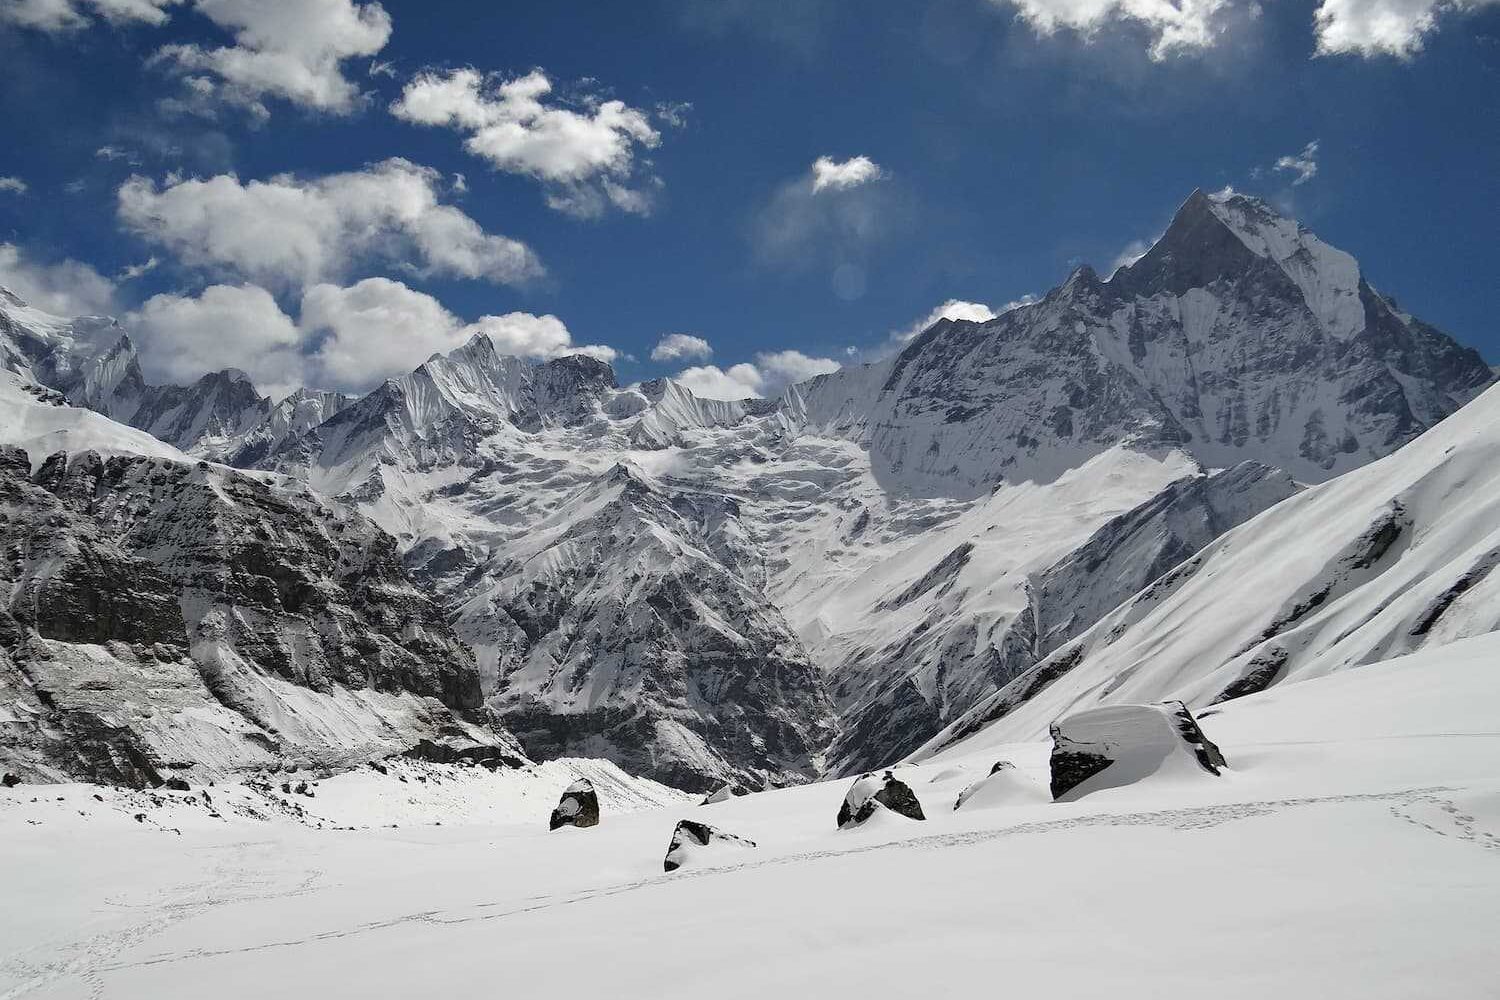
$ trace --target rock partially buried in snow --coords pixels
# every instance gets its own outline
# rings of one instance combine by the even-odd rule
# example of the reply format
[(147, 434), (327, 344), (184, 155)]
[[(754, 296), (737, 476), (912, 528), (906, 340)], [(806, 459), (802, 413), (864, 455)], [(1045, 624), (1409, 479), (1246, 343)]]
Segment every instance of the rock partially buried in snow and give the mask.
[(873, 773), (864, 774), (851, 786), (838, 813), (838, 829), (846, 829), (862, 825), (882, 808), (914, 820), (926, 820), (919, 801), (908, 785), (895, 777), (891, 771), (886, 771), (879, 778)]
[(1049, 797), (1047, 791), (1019, 771), (1011, 762), (1002, 760), (995, 763), (989, 774), (965, 787), (955, 802), (954, 809), (988, 807), (1015, 804), (1029, 804), (1048, 801)]
[(757, 847), (755, 842), (692, 820), (680, 820), (674, 831), (664, 861), (664, 872), (671, 872), (702, 858), (706, 853), (716, 853), (724, 849), (744, 849)]
[(1226, 762), (1218, 747), (1205, 736), (1191, 713), (1180, 700), (1158, 704), (1110, 706), (1083, 711), (1053, 723), (1050, 730), (1054, 743), (1050, 759), (1053, 800), (1074, 800), (1093, 791), (1130, 784), (1161, 772), (1206, 773), (1217, 775)]
[(708, 795), (701, 801), (699, 805), (710, 805), (730, 800), (745, 793), (732, 784), (726, 784)]
[(572, 826), (582, 828), (596, 826), (599, 822), (600, 813), (597, 795), (589, 779), (579, 779), (569, 786), (564, 792), (557, 806), (551, 814), (549, 829), (554, 830), (564, 826)]

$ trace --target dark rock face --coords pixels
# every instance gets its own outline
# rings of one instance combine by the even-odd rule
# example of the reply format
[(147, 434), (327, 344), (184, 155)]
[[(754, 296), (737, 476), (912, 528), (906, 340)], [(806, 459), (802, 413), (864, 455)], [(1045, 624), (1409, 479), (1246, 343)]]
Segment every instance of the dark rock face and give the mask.
[(891, 771), (886, 771), (883, 775), (865, 774), (854, 782), (840, 808), (837, 819), (838, 829), (857, 827), (866, 822), (882, 807), (913, 820), (926, 820), (919, 801), (909, 786), (895, 777)]
[(1217, 745), (1210, 741), (1202, 731), (1197, 721), (1185, 704), (1180, 701), (1171, 701), (1163, 704), (1171, 712), (1174, 725), (1181, 740), (1192, 750), (1200, 765), (1211, 774), (1218, 775), (1227, 762)]
[(693, 820), (681, 820), (675, 828), (664, 859), (664, 872), (672, 872), (684, 866), (696, 849), (730, 845), (742, 848), (755, 848), (755, 842)]
[(0, 787), (11, 788), (16, 786), (22, 783), (22, 779), (14, 773), (6, 772), (0, 779)]
[(407, 702), (414, 733), (474, 729), (451, 715), (479, 710), (482, 696), (472, 656), (455, 638), (440, 611), (406, 576), (393, 541), (358, 514), (220, 467), (147, 458), (52, 455), (33, 477), (25, 454), (0, 448), (0, 644), (0, 697), (14, 693), (34, 709), (34, 723), (0, 729), (0, 752), (46, 774), (137, 786), (162, 785), (156, 735), (172, 729), (172, 715), (197, 705), (215, 720), (191, 734), (207, 740), (200, 748), (209, 767), (263, 766), (285, 752), (329, 762), (393, 752), (401, 732), (375, 717), (353, 745), (330, 745), (321, 726), (302, 723), (295, 696), (277, 694), (285, 683), (337, 701), (341, 691), (369, 689)]
[(465, 763), (482, 765), (494, 770), (501, 766), (515, 768), (524, 766), (526, 761), (515, 753), (513, 745), (457, 744), (423, 739), (401, 755), (407, 758), (445, 764)]
[(549, 830), (556, 830), (564, 826), (572, 826), (582, 828), (597, 826), (601, 817), (597, 795), (590, 781), (586, 779), (579, 779), (567, 788), (562, 795), (558, 805), (552, 812), (549, 822)]
[(1227, 764), (1219, 748), (1205, 736), (1194, 717), (1182, 702), (1175, 701), (1154, 705), (1119, 705), (1082, 711), (1052, 724), (1051, 790), (1054, 801), (1062, 799), (1096, 776), (1109, 770), (1112, 780), (1102, 788), (1128, 784), (1154, 774), (1173, 754), (1188, 754), (1200, 769), (1215, 776)]

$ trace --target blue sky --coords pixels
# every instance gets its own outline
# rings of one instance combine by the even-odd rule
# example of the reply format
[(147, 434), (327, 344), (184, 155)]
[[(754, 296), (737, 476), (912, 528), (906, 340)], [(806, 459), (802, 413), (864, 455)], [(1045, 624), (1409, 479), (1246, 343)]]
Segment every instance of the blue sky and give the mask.
[(306, 382), (358, 389), (486, 328), (514, 350), (542, 357), (582, 346), (611, 357), (625, 380), (695, 368), (703, 389), (772, 391), (780, 381), (888, 349), (894, 336), (949, 300), (993, 308), (1058, 284), (1078, 262), (1105, 270), (1135, 243), (1155, 237), (1194, 186), (1259, 193), (1360, 258), (1371, 281), (1419, 315), (1500, 361), (1500, 2), (1322, 0), (1255, 5), (1235, 0), (844, 0), (643, 0), (635, 2), (353, 4), (352, 0), (0, 0), (0, 272), (54, 308), (107, 308), (128, 317), (153, 378), (177, 379), (232, 363), (275, 392)]

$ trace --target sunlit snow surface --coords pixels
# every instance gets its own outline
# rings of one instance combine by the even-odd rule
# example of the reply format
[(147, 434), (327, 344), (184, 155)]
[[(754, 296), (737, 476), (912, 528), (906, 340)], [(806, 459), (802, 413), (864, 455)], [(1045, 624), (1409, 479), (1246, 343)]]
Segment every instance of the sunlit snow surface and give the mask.
[[(0, 793), (0, 997), (387, 997), (569, 994), (623, 997), (868, 997), (1001, 994), (1064, 997), (1385, 998), (1494, 996), (1500, 914), (1500, 636), (1489, 635), (1253, 695), (1203, 712), (1200, 722), (1231, 764), (1223, 776), (1176, 771), (1060, 804), (1020, 797), (954, 812), (957, 794), (1005, 758), (1039, 786), (1046, 783), (1047, 743), (995, 745), (983, 733), (899, 774), (924, 802), (926, 823), (889, 815), (856, 831), (835, 832), (835, 816), (848, 782), (828, 782), (701, 806), (614, 773), (590, 772), (604, 808), (600, 827), (547, 833), (546, 816), (575, 772), (557, 764), (512, 773), (399, 764), (384, 776), (368, 770), (316, 783), (315, 798), (209, 788), (225, 819), (212, 819), (201, 805), (150, 805), (146, 795), (80, 786), (23, 786)], [(760, 844), (667, 876), (660, 869), (672, 828), (691, 817)], [(296, 800), (304, 822), (276, 812), (261, 821), (233, 813), (233, 801)]]

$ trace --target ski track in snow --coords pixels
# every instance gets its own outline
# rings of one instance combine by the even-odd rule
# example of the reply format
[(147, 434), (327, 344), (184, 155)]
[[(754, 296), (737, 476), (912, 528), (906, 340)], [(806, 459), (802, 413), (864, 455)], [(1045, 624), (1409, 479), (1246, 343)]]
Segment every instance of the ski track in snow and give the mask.
[(1193, 831), (1303, 807), (1347, 803), (1387, 803), (1390, 816), (1436, 834), (1469, 842), (1486, 851), (1500, 853), (1500, 837), (1475, 828), (1475, 819), (1440, 794), (1459, 790), (1446, 786), (1429, 786), (1395, 791), (1263, 800), (1159, 810), (1102, 814), (1023, 823), (995, 829), (943, 833), (834, 850), (826, 849), (652, 877), (559, 896), (537, 895), (514, 902), (473, 903), (451, 910), (424, 910), (309, 935), (231, 948), (200, 948), (121, 962), (111, 960), (128, 949), (139, 947), (173, 926), (220, 907), (315, 893), (324, 872), (306, 868), (295, 885), (275, 890), (253, 862), (255, 848), (272, 848), (271, 842), (241, 842), (218, 849), (231, 852), (207, 878), (185, 883), (163, 892), (158, 900), (145, 903), (111, 901), (114, 907), (147, 910), (149, 915), (138, 923), (55, 948), (53, 957), (30, 962), (23, 954), (0, 963), (0, 974), (24, 980), (1, 996), (0, 1000), (13, 1000), (72, 976), (89, 985), (91, 998), (105, 996), (105, 976), (111, 972), (296, 947), (373, 933), (415, 923), (449, 927), (499, 920), (564, 906), (571, 906), (648, 888), (666, 888), (682, 881), (896, 850), (937, 850), (968, 847), (1014, 837), (1092, 827), (1147, 826)]
[[(141, 903), (116, 898), (105, 901), (114, 910), (143, 910), (147, 915), (144, 920), (63, 945), (35, 947), (0, 962), (0, 976), (20, 980), (19, 984), (0, 994), (0, 1000), (13, 1000), (73, 976), (88, 985), (90, 998), (106, 996), (102, 973), (118, 967), (108, 964), (114, 957), (131, 948), (144, 944), (172, 927), (223, 906), (304, 895), (314, 891), (324, 872), (307, 868), (297, 883), (288, 889), (271, 889), (265, 870), (256, 863), (256, 855), (270, 855), (274, 846), (271, 842), (246, 841), (200, 850), (227, 851), (228, 856), (214, 865), (205, 877), (158, 891), (156, 898)], [(47, 958), (27, 958), (38, 952), (51, 952)]]

